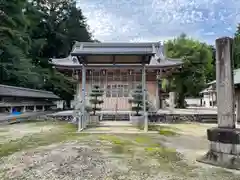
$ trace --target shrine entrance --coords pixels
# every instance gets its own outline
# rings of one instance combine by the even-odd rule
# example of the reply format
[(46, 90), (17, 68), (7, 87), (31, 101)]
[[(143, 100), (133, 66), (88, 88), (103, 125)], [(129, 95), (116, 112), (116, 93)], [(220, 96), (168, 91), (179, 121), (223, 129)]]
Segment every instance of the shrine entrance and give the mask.
[[(77, 59), (77, 63), (81, 66), (82, 75), (81, 86), (81, 98), (82, 96), (81, 117), (78, 129), (80, 131), (87, 127), (80, 122), (86, 122), (86, 102), (87, 104), (86, 93), (89, 92), (87, 80), (87, 70), (93, 70), (98, 69), (99, 76), (98, 76), (100, 87), (103, 87), (106, 91), (104, 98), (105, 102), (103, 105), (102, 111), (104, 111), (104, 106), (110, 107), (115, 110), (119, 111), (119, 105), (124, 105), (121, 108), (129, 109), (128, 100), (130, 90), (129, 85), (128, 76), (124, 76), (126, 77), (125, 81), (120, 79), (123, 78), (122, 73), (127, 73), (130, 68), (135, 70), (136, 69), (141, 70), (141, 77), (143, 97), (143, 107), (144, 129), (146, 131), (148, 131), (148, 117), (146, 103), (146, 64), (149, 64), (151, 59), (155, 56), (154, 58), (159, 58), (156, 54), (156, 50), (161, 45), (158, 43), (102, 43), (83, 42), (75, 44), (71, 53), (71, 56)], [(94, 85), (95, 81), (92, 81), (92, 85)]]
[(121, 113), (122, 112), (130, 112), (131, 110), (131, 106), (129, 103), (129, 98), (131, 98), (131, 91), (139, 84), (141, 84), (141, 79), (137, 77), (137, 71), (139, 75), (139, 70), (122, 69), (110, 68), (108, 69), (96, 69), (88, 70), (87, 77), (89, 77), (87, 82), (90, 86), (90, 88), (88, 88), (88, 93), (90, 93), (92, 88), (96, 85), (97, 85), (102, 89), (104, 90), (104, 94), (102, 98), (104, 102), (101, 106), (102, 111), (109, 112)]

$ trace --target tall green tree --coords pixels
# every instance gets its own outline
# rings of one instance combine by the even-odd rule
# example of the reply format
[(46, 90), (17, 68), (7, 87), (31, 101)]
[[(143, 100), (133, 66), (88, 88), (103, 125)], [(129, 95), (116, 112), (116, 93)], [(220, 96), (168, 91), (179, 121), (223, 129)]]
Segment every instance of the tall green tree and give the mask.
[(234, 63), (234, 67), (235, 69), (240, 68), (240, 23), (237, 28), (236, 32), (234, 36), (233, 47), (232, 56), (233, 54)]
[(28, 26), (27, 21), (24, 15), (24, 9), (25, 11), (27, 0), (14, 0), (10, 1), (6, 0), (2, 0), (0, 3), (0, 20), (1, 18), (0, 27), (0, 73), (1, 71), (0, 78), (0, 83), (23, 86), (34, 87), (35, 81), (38, 76), (32, 67), (31, 60), (28, 55), (29, 55), (29, 49), (31, 46), (31, 40), (29, 36), (28, 37), (27, 26)]
[(50, 58), (59, 58), (66, 57), (70, 52), (75, 41), (92, 41), (92, 36), (89, 32), (85, 17), (83, 15), (80, 9), (76, 7), (76, 0), (10, 0), (1, 0), (0, 3), (0, 65), (0, 83), (12, 85), (53, 91), (65, 100), (70, 100), (73, 98), (74, 90), (74, 82), (71, 76), (71, 73), (62, 73), (53, 68), (49, 61)]
[(72, 100), (74, 93), (74, 83), (73, 79), (69, 76), (58, 71), (52, 67), (49, 63), (49, 58), (60, 58), (68, 56), (75, 41), (91, 41), (91, 34), (89, 33), (85, 18), (82, 13), (80, 9), (76, 7), (76, 0), (60, 0), (56, 1), (48, 0), (34, 0), (28, 4), (26, 15), (31, 25), (29, 28), (30, 36), (32, 40), (31, 53), (32, 59), (35, 66), (40, 67), (38, 72), (44, 76), (42, 79), (43, 83), (40, 83), (41, 88), (52, 91), (59, 95), (66, 100)]
[(194, 97), (199, 96), (199, 92), (206, 86), (206, 82), (209, 76), (213, 70), (212, 61), (212, 54), (211, 50), (208, 45), (195, 40), (189, 38), (184, 34), (175, 39), (171, 40), (166, 43), (167, 55), (168, 57), (177, 58), (181, 58), (184, 63), (181, 72), (174, 74), (171, 79), (172, 83), (171, 89), (178, 93), (178, 97), (177, 101), (178, 107), (184, 107), (184, 100), (186, 96)]

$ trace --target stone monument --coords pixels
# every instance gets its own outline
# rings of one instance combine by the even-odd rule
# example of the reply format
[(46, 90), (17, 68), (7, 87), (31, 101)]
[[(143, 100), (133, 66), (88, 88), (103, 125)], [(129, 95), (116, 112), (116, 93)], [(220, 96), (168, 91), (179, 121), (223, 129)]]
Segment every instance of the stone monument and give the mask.
[(171, 112), (173, 112), (175, 108), (175, 92), (169, 92), (169, 107)]
[(238, 156), (240, 155), (240, 130), (236, 128), (236, 120), (234, 110), (234, 95), (233, 74), (233, 70), (232, 68), (233, 64), (233, 60), (231, 59), (232, 45), (232, 39), (227, 37), (216, 39), (216, 78), (217, 100), (218, 126), (207, 130), (207, 137), (210, 142), (209, 150), (206, 155), (198, 161), (208, 163), (210, 164), (230, 168), (240, 169), (240, 160)]

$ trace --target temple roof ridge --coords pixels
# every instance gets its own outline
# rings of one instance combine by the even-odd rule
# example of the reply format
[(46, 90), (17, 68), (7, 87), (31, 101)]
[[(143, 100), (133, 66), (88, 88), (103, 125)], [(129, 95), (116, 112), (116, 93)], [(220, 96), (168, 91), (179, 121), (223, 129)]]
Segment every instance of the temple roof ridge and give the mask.
[[(109, 42), (105, 43), (97, 42), (78, 42), (76, 41), (72, 49), (72, 51), (70, 55), (64, 58), (52, 58), (50, 59), (50, 63), (57, 66), (69, 66), (73, 67), (76, 66), (81, 66), (81, 65), (76, 57), (71, 55), (73, 51), (74, 52), (83, 53), (83, 54), (92, 53), (94, 56), (94, 53), (98, 53), (102, 55), (106, 52), (106, 54), (117, 53), (118, 51), (120, 55), (131, 54), (131, 52), (134, 53), (138, 53), (142, 54), (147, 53), (152, 54), (149, 64), (146, 65), (149, 66), (177, 66), (182, 64), (183, 63), (181, 59), (167, 58), (164, 54), (164, 46), (161, 42), (133, 43), (134, 42), (129, 43), (121, 42), (115, 43)], [(119, 52), (122, 51), (121, 53)]]

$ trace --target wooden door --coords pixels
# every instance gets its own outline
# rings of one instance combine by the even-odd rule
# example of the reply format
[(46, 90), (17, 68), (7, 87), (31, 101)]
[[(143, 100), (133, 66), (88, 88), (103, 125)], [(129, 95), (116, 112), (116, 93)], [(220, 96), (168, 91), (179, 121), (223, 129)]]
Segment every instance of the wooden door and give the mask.
[(126, 84), (119, 82), (112, 82), (106, 85), (106, 92), (105, 94), (103, 108), (101, 109), (108, 111), (116, 111), (114, 112), (123, 111), (129, 111), (130, 107), (129, 102), (128, 104), (129, 94), (129, 88), (128, 84)]

